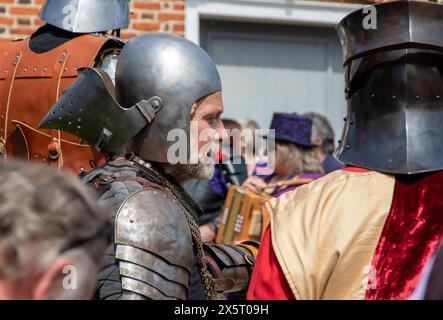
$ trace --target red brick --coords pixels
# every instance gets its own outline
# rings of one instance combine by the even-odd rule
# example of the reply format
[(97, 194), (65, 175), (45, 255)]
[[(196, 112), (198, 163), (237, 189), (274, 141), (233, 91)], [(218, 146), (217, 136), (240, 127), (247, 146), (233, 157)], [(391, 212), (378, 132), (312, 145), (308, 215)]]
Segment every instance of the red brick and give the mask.
[(40, 11), (39, 8), (33, 7), (18, 7), (12, 6), (14, 7), (10, 7), (9, 12), (10, 14), (17, 15), (38, 15), (39, 11)]
[(159, 2), (134, 2), (132, 6), (133, 6), (134, 9), (138, 9), (153, 10), (160, 10), (161, 8), (161, 6)]
[(151, 31), (158, 31), (160, 28), (160, 24), (158, 23), (133, 23), (132, 27), (136, 30)]
[(0, 17), (0, 24), (3, 25), (12, 25), (14, 21), (12, 18), (2, 17)]
[(35, 30), (32, 28), (14, 28), (10, 30), (11, 34), (26, 35), (32, 34), (31, 33)]
[(178, 13), (160, 13), (158, 17), (160, 21), (183, 21), (184, 19), (184, 14)]
[(173, 26), (173, 32), (176, 33), (183, 33), (185, 29), (184, 25), (182, 24), (177, 24)]

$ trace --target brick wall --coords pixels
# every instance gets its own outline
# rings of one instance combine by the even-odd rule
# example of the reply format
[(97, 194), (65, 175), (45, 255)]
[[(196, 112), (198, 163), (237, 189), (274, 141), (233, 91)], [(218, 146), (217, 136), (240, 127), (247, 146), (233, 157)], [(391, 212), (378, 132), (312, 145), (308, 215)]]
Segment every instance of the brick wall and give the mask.
[[(180, 35), (184, 35), (184, 0), (131, 0), (131, 22), (130, 27), (122, 32), (122, 37), (128, 38), (141, 33), (152, 31), (157, 31), (172, 32)], [(25, 37), (31, 33), (39, 26), (43, 23), (37, 16), (41, 6), (46, 0), (0, 0), (0, 39), (13, 39)]]
[[(141, 33), (156, 31), (170, 32), (181, 35), (184, 35), (184, 4), (185, 0), (131, 0), (131, 23), (129, 28), (122, 32), (122, 38), (128, 38)], [(0, 39), (15, 39), (25, 37), (43, 23), (37, 16), (41, 6), (46, 0), (0, 0)], [(383, 2), (389, 0), (324, 0), (333, 2), (364, 3)]]

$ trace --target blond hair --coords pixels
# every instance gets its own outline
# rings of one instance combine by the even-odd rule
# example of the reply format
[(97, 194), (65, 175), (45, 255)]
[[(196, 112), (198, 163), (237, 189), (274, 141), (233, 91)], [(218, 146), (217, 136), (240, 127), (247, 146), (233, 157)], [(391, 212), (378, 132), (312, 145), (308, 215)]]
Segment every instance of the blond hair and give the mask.
[(314, 149), (310, 147), (305, 147), (299, 146), (293, 143), (277, 141), (276, 144), (276, 159), (279, 159), (279, 166), (286, 177), (295, 176), (299, 175), (303, 173), (316, 173), (323, 174), (323, 170), (319, 159)]

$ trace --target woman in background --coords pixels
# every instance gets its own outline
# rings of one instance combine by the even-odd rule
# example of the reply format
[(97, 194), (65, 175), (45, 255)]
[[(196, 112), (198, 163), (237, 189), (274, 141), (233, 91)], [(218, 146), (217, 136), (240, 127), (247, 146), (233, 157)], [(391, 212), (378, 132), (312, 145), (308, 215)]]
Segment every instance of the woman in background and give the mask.
[(264, 167), (269, 168), (268, 164), (262, 165), (258, 164), (255, 170), (254, 175), (247, 179), (243, 185), (254, 190), (264, 191), (276, 197), (322, 176), (323, 170), (320, 162), (311, 140), (312, 128), (312, 120), (306, 117), (293, 113), (274, 113), (270, 129), (275, 129), (275, 151), (270, 150), (267, 152), (274, 152), (275, 166), (272, 174), (262, 175)]

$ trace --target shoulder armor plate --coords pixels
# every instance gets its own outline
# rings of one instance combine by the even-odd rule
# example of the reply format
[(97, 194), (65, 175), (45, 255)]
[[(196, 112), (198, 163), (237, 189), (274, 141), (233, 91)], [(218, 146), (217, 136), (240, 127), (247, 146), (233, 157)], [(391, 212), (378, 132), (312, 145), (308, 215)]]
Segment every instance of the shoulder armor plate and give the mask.
[(183, 211), (173, 198), (164, 190), (143, 189), (133, 194), (127, 198), (120, 208), (116, 216), (115, 227), (116, 258), (120, 260), (120, 273), (122, 277), (123, 289), (128, 292), (133, 292), (151, 299), (186, 299), (188, 290), (190, 274), (193, 260), (193, 250), (191, 234)]

